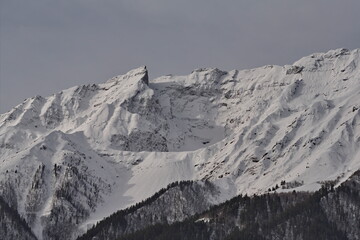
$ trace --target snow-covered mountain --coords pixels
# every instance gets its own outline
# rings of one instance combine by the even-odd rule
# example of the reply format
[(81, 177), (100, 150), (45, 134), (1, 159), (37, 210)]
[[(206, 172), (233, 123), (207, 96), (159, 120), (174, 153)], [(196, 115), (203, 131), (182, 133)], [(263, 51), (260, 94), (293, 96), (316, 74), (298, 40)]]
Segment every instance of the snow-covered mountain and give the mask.
[(238, 194), (260, 194), (281, 186), (281, 191), (298, 190), (317, 190), (325, 181), (333, 181), (338, 185), (360, 168), (360, 85), (359, 50), (336, 49), (325, 53), (317, 53), (299, 60), (292, 65), (280, 66), (269, 66), (248, 70), (226, 72), (216, 69), (198, 69), (186, 76), (165, 76), (150, 80), (145, 66), (113, 78), (102, 84), (85, 85), (64, 90), (47, 98), (38, 96), (28, 99), (7, 113), (0, 115), (0, 194), (9, 205), (17, 210), (30, 226), (39, 239), (71, 239), (83, 232), (96, 222), (116, 211), (140, 202), (171, 183), (182, 180), (211, 181), (219, 190), (209, 198), (207, 205), (219, 203)]

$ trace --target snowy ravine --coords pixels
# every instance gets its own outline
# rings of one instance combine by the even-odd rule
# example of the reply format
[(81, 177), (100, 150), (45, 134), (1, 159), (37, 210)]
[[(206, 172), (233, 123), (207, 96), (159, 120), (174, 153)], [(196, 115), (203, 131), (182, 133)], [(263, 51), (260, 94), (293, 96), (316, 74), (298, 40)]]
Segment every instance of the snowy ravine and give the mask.
[(141, 201), (173, 182), (183, 180), (209, 180), (219, 187), (219, 195), (212, 200), (211, 204), (219, 203), (238, 194), (262, 194), (278, 185), (284, 187), (282, 191), (297, 190), (317, 190), (323, 182), (333, 181), (338, 185), (360, 168), (360, 85), (359, 50), (336, 49), (325, 53), (317, 53), (299, 60), (292, 65), (280, 66), (269, 66), (248, 70), (226, 72), (216, 69), (198, 69), (186, 76), (166, 76), (150, 80), (146, 68), (142, 67), (111, 79), (104, 83), (74, 87), (45, 98), (38, 96), (28, 99), (7, 113), (0, 115), (0, 196), (24, 218), (39, 239), (73, 239), (98, 221), (116, 211)]

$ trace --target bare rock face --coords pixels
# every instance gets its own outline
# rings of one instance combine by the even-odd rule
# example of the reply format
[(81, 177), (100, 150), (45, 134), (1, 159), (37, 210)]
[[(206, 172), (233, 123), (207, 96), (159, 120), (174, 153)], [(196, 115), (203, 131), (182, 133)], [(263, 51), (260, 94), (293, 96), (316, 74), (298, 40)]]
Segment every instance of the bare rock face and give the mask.
[(290, 75), (291, 74), (298, 74), (302, 72), (304, 68), (305, 67), (299, 66), (291, 66), (286, 72), (286, 74)]
[(141, 151), (158, 152), (166, 152), (168, 151), (166, 138), (157, 133), (149, 132), (144, 132), (132, 131), (129, 136), (117, 135), (111, 135), (111, 141), (114, 147), (118, 147), (126, 151), (132, 151), (137, 152)]

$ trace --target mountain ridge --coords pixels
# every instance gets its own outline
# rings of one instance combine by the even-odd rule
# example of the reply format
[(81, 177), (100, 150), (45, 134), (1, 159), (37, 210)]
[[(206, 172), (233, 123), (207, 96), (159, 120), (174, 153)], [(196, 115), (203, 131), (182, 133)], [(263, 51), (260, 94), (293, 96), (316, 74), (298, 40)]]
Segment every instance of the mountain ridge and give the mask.
[(188, 180), (201, 181), (210, 181), (218, 187), (221, 194), (211, 204), (217, 204), (239, 194), (262, 194), (281, 186), (281, 191), (304, 190), (313, 191), (319, 189), (323, 182), (332, 181), (338, 186), (360, 167), (359, 157), (360, 133), (360, 103), (358, 97), (360, 91), (359, 50), (336, 49), (325, 53), (316, 53), (296, 61), (293, 65), (277, 66), (270, 65), (254, 69), (225, 71), (214, 68), (197, 69), (187, 76), (165, 76), (149, 80), (146, 67), (141, 67), (110, 79), (104, 83), (73, 87), (47, 97), (36, 96), (25, 101), (7, 113), (0, 115), (1, 197), (25, 219), (39, 239), (54, 239), (60, 225), (69, 233), (62, 238), (74, 238), (96, 222), (116, 211), (128, 207), (149, 197), (172, 182)]

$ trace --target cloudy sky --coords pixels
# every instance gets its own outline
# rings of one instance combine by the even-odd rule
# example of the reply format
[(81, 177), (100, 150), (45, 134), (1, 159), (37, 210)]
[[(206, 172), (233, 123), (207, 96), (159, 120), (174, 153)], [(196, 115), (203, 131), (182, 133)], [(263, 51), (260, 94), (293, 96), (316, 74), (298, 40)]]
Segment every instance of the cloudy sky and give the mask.
[(0, 113), (7, 111), (27, 98), (36, 95), (46, 96), (72, 86), (82, 84), (103, 82), (114, 75), (122, 74), (133, 68), (146, 64), (151, 78), (171, 73), (178, 75), (189, 74), (193, 69), (201, 67), (216, 67), (225, 70), (251, 68), (269, 64), (287, 65), (302, 57), (314, 53), (342, 47), (353, 49), (360, 47), (360, 0), (190, 0), (31, 0), (0, 0)]

